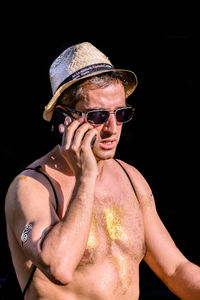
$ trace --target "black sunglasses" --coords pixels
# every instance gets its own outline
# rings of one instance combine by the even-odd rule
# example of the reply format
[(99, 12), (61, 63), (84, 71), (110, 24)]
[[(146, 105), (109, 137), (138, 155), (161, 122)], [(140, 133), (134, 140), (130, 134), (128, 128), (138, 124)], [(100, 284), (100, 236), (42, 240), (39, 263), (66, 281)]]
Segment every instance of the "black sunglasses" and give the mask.
[(116, 119), (118, 123), (124, 123), (129, 122), (132, 118), (135, 110), (134, 108), (130, 106), (119, 108), (115, 110), (110, 111), (108, 110), (93, 110), (89, 111), (86, 113), (84, 113), (68, 107), (62, 104), (57, 106), (58, 107), (62, 108), (67, 111), (78, 115), (86, 119), (86, 121), (92, 124), (96, 125), (100, 125), (106, 122), (111, 114), (115, 114)]

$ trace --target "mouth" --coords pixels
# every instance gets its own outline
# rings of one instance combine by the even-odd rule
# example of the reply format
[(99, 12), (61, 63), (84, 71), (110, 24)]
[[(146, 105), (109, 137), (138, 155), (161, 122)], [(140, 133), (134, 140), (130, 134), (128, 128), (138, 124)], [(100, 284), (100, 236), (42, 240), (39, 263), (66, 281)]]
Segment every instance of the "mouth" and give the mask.
[(114, 148), (116, 144), (116, 140), (112, 139), (114, 140), (109, 140), (111, 139), (108, 140), (104, 140), (99, 143), (99, 144), (102, 149), (109, 150)]

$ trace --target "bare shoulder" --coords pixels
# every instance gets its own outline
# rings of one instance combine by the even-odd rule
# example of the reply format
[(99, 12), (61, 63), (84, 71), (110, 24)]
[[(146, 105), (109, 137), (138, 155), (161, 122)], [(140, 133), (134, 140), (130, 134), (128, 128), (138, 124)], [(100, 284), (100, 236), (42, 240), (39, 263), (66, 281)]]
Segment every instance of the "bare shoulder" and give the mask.
[(128, 174), (134, 186), (138, 200), (142, 206), (151, 205), (149, 204), (154, 204), (154, 200), (152, 191), (148, 183), (142, 174), (133, 166), (121, 160), (117, 159), (120, 164), (121, 164)]
[(30, 170), (25, 170), (14, 178), (8, 189), (5, 201), (5, 208), (6, 220), (10, 227), (22, 227), (31, 222), (36, 220), (38, 216), (38, 212), (42, 210), (44, 211), (47, 206), (49, 209), (50, 203), (51, 195), (51, 191), (48, 186), (48, 183), (42, 175), (34, 171)]
[(30, 198), (32, 194), (32, 191), (36, 192), (39, 188), (40, 192), (42, 192), (44, 186), (42, 181), (41, 180), (40, 175), (33, 171), (27, 171), (25, 170), (14, 178), (9, 187), (7, 192), (6, 199), (6, 204), (9, 208), (9, 204), (18, 204), (23, 201), (24, 198), (28, 198), (25, 196), (29, 195)]
[(145, 179), (141, 173), (133, 166), (121, 160), (117, 159), (117, 160), (122, 166), (126, 171), (130, 177), (133, 181), (134, 184), (143, 186), (143, 188), (146, 184), (148, 185)]

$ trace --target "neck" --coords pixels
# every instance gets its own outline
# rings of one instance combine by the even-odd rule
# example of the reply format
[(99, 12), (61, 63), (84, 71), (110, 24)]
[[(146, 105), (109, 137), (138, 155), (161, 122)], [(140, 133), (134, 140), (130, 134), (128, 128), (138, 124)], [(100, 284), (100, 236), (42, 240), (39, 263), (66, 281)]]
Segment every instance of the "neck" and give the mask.
[(97, 178), (99, 181), (102, 177), (104, 167), (105, 163), (105, 161), (103, 160), (99, 160), (98, 162), (97, 160), (98, 174)]
[[(60, 147), (58, 144), (50, 153), (50, 158), (52, 167), (70, 176), (73, 176), (73, 173), (70, 168), (66, 161), (62, 156), (60, 152)], [(105, 163), (105, 161), (103, 160), (97, 160), (98, 174), (97, 178), (100, 180), (102, 176), (103, 171)]]

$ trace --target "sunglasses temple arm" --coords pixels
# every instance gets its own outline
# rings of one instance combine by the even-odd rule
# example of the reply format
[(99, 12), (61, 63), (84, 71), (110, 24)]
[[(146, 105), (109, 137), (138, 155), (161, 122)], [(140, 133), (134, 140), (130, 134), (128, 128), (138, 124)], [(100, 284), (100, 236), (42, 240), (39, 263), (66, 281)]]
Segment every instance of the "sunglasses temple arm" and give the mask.
[(86, 114), (82, 112), (80, 112), (76, 110), (71, 108), (66, 108), (72, 113), (74, 113), (81, 117), (82, 117), (87, 120), (87, 114)]

